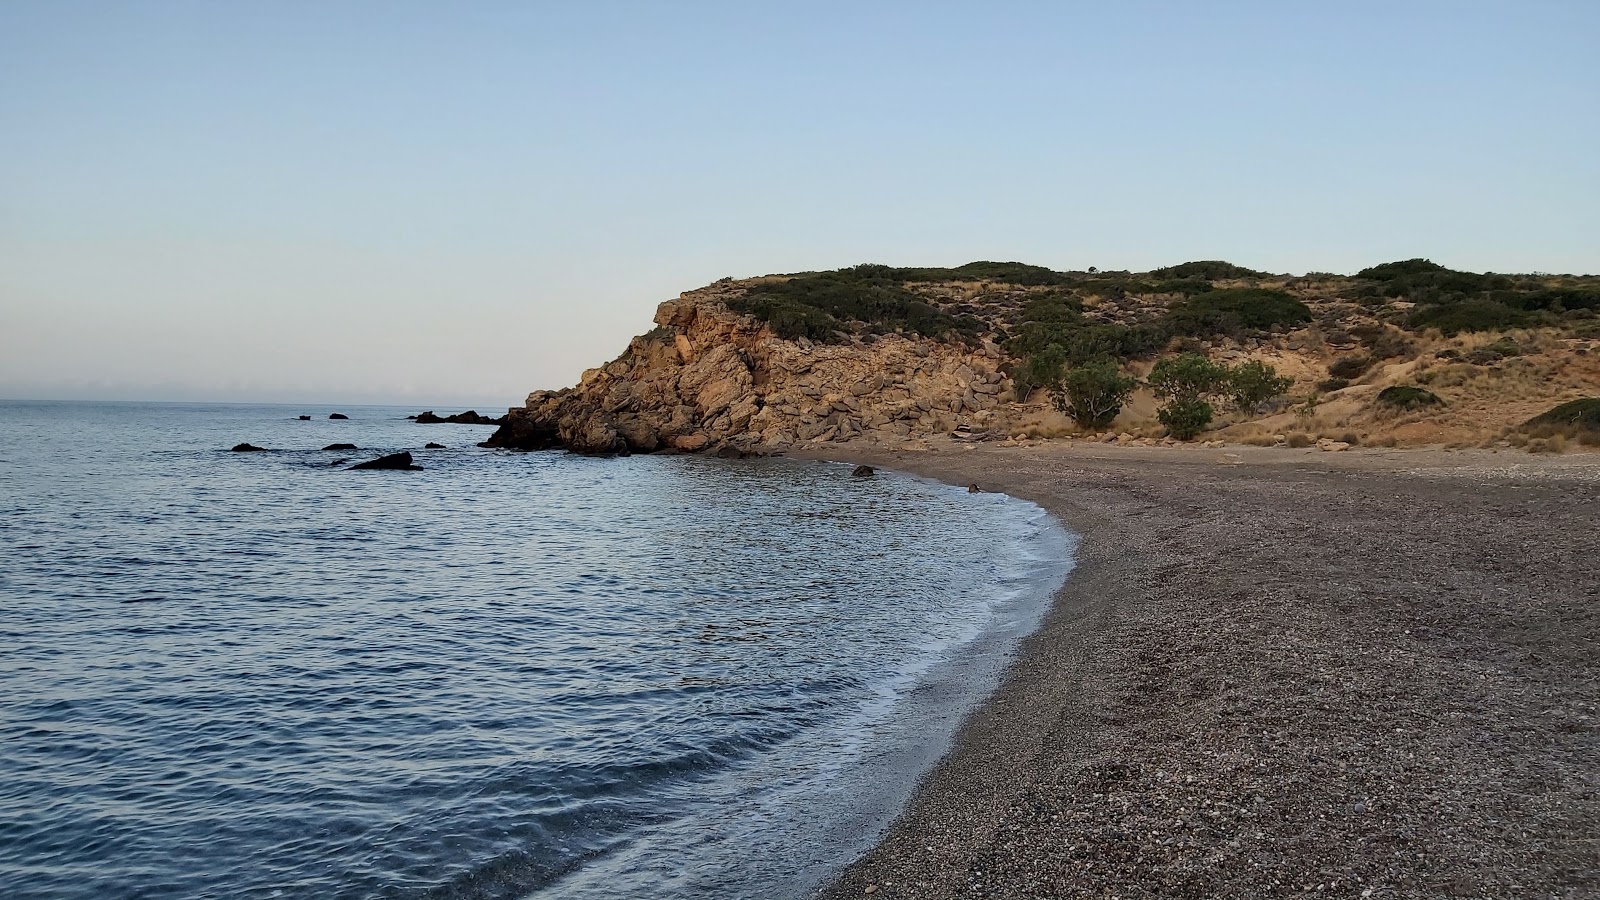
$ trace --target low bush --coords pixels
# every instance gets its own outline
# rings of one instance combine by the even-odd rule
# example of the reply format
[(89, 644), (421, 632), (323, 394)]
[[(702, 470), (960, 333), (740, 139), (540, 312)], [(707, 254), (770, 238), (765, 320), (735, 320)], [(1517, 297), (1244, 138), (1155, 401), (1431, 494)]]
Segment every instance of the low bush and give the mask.
[(1107, 360), (1071, 368), (1062, 376), (1059, 389), (1055, 399), (1057, 408), (1063, 413), (1070, 416), (1083, 428), (1098, 429), (1108, 426), (1116, 417), (1137, 385), (1137, 381), (1122, 374), (1114, 362)]
[(1206, 336), (1218, 334), (1238, 334), (1247, 330), (1264, 330), (1279, 325), (1292, 325), (1311, 321), (1311, 311), (1303, 302), (1282, 291), (1254, 288), (1236, 288), (1208, 292), (1194, 296), (1170, 309), (1162, 321), (1171, 334)]
[(822, 341), (835, 341), (845, 322), (858, 322), (878, 331), (902, 330), (929, 337), (939, 337), (972, 327), (942, 312), (905, 289), (894, 269), (885, 266), (863, 265), (848, 269), (798, 275), (784, 281), (754, 285), (745, 296), (729, 302), (730, 308), (765, 320), (781, 336), (791, 339), (802, 337)]
[(1320, 382), (1316, 386), (1319, 391), (1326, 393), (1331, 393), (1348, 387), (1351, 383), (1348, 379), (1339, 377), (1333, 377)]
[(1149, 274), (1156, 277), (1178, 279), (1196, 278), (1211, 281), (1231, 279), (1247, 279), (1268, 277), (1268, 273), (1261, 272), (1220, 260), (1189, 261), (1186, 263), (1152, 270)]
[(1376, 398), (1379, 403), (1399, 410), (1412, 410), (1442, 404), (1442, 399), (1427, 389), (1415, 386), (1391, 386), (1380, 391)]
[(1455, 303), (1426, 305), (1416, 308), (1407, 319), (1407, 325), (1415, 330), (1432, 326), (1448, 336), (1465, 332), (1491, 332), (1526, 326), (1533, 321), (1533, 315), (1524, 311), (1511, 308), (1496, 301), (1485, 299), (1470, 299)]
[(1212, 420), (1214, 413), (1212, 406), (1203, 400), (1172, 400), (1157, 411), (1157, 418), (1167, 429), (1170, 435), (1179, 440), (1190, 440), (1205, 430)]
[(1526, 430), (1545, 426), (1582, 431), (1600, 432), (1600, 398), (1584, 398), (1564, 403), (1528, 420), (1522, 427)]
[(1370, 357), (1358, 355), (1341, 357), (1335, 360), (1329, 367), (1330, 376), (1348, 381), (1358, 378), (1366, 372), (1372, 365), (1373, 361)]

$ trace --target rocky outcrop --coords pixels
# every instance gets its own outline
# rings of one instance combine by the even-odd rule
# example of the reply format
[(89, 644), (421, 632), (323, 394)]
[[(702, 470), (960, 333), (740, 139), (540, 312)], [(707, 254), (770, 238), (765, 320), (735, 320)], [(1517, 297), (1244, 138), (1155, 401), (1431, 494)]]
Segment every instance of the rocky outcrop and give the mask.
[(340, 413), (331, 413), (328, 418), (331, 420), (346, 420), (349, 418), (347, 415)]
[(323, 451), (350, 451), (359, 450), (358, 446), (352, 443), (333, 443), (322, 448)]
[(965, 345), (890, 334), (836, 345), (781, 339), (757, 319), (731, 312), (725, 302), (743, 288), (716, 284), (659, 305), (652, 333), (634, 339), (620, 358), (585, 373), (576, 387), (531, 393), (525, 407), (511, 410), (500, 428), (483, 446), (528, 450), (567, 448), (582, 453), (607, 454), (669, 450), (688, 452), (735, 450), (745, 454), (775, 452), (799, 445), (858, 440), (900, 444), (963, 426), (975, 432), (1003, 431), (1001, 404), (1011, 399), (1011, 383), (1000, 367), (1006, 358), (994, 344)]
[(257, 446), (247, 443), (241, 443), (231, 448), (231, 452), (265, 452), (267, 448)]
[(474, 410), (470, 410), (465, 412), (441, 417), (430, 410), (408, 418), (414, 419), (418, 424), (439, 424), (443, 423), (485, 425), (504, 425), (504, 417), (498, 418), (492, 418), (481, 415)]
[(415, 465), (410, 452), (400, 452), (350, 466), (349, 470), (398, 470), (421, 471), (422, 467)]

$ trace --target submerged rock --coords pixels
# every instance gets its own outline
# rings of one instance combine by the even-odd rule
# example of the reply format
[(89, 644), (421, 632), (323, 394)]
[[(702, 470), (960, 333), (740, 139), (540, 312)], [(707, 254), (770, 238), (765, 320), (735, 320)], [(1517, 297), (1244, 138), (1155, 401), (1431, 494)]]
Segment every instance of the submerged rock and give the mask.
[(422, 467), (415, 465), (410, 452), (400, 452), (350, 466), (348, 470), (398, 470), (421, 471)]
[(352, 443), (333, 443), (321, 449), (325, 451), (348, 451), (359, 450), (360, 448)]
[(331, 420), (346, 420), (349, 418), (347, 415), (340, 413), (331, 413), (328, 418)]
[(309, 415), (299, 415), (298, 418), (301, 421), (309, 421), (312, 417)]
[(435, 442), (430, 442), (425, 445), (425, 449), (447, 449), (446, 446)]
[(858, 465), (851, 473), (853, 477), (870, 477), (876, 474), (873, 467), (866, 465)]
[(231, 452), (265, 452), (267, 448), (260, 447), (247, 443), (241, 443), (231, 448)]

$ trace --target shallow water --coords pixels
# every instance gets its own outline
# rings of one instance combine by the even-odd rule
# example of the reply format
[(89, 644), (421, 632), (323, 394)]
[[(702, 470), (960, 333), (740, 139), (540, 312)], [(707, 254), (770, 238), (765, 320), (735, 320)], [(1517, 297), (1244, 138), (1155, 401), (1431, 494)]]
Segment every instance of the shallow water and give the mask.
[[(1071, 541), (1033, 505), (896, 475), (854, 480), (845, 466), (780, 460), (726, 461), (684, 457), (604, 459), (480, 450), (483, 426), (417, 426), (392, 407), (344, 408), (351, 421), (328, 421), (326, 407), (4, 403), (0, 447), (0, 897), (580, 897), (803, 896), (873, 838), (946, 743), (963, 710), (990, 688), (1015, 637), (1031, 629), (1067, 566)], [(412, 448), (424, 472), (348, 472), (328, 462)], [(225, 452), (241, 440), (282, 450), (251, 455)], [(366, 451), (334, 454), (314, 448), (347, 440)], [(430, 439), (452, 449), (418, 451)]]

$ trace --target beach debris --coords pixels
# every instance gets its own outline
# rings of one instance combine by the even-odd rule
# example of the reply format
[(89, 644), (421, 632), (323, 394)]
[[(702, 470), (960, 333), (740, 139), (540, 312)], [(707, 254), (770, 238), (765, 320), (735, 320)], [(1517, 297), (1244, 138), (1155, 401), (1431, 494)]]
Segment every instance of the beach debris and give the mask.
[(415, 465), (410, 452), (399, 452), (350, 466), (348, 470), (397, 470), (420, 471), (422, 467)]
[(268, 449), (247, 443), (241, 443), (231, 448), (231, 452), (263, 452)]
[(870, 477), (875, 475), (875, 469), (867, 465), (857, 465), (852, 472), (852, 477)]
[(337, 451), (357, 450), (361, 449), (352, 443), (333, 443), (321, 449), (325, 451)]

